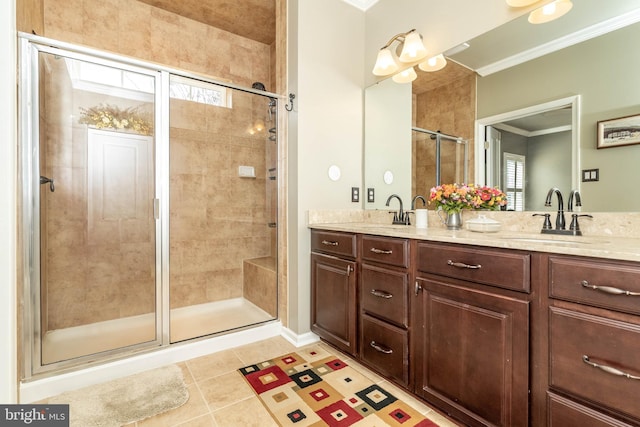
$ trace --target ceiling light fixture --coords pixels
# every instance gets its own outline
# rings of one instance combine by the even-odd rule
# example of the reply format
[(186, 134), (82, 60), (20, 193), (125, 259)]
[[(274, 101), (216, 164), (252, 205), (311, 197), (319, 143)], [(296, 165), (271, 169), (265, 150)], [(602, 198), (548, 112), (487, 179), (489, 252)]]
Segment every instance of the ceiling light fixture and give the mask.
[(419, 64), (418, 67), (422, 70), (428, 72), (433, 72), (438, 71), (444, 68), (448, 64), (443, 54), (440, 54), (430, 58), (426, 61)]
[[(394, 73), (401, 68), (396, 59), (403, 63), (410, 63), (418, 61), (426, 57), (427, 51), (422, 41), (422, 36), (414, 29), (404, 33), (400, 33), (391, 38), (387, 44), (382, 47), (378, 53), (376, 62), (372, 72), (378, 76), (386, 76)], [(399, 41), (399, 45), (396, 48), (396, 52), (401, 49), (400, 54), (396, 55), (390, 48), (395, 41)]]
[(530, 12), (528, 19), (528, 21), (533, 24), (540, 24), (549, 22), (558, 18), (570, 11), (573, 6), (572, 0), (556, 0)]

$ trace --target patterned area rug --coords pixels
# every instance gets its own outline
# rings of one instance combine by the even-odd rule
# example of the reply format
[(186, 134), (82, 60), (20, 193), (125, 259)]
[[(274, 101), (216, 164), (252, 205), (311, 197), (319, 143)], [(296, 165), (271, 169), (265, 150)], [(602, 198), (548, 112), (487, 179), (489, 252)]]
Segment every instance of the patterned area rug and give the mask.
[(349, 426), (370, 427), (398, 426), (437, 427), (437, 425), (372, 381), (341, 360), (316, 346), (307, 350), (302, 350), (242, 368), (239, 371), (280, 426), (345, 427)]

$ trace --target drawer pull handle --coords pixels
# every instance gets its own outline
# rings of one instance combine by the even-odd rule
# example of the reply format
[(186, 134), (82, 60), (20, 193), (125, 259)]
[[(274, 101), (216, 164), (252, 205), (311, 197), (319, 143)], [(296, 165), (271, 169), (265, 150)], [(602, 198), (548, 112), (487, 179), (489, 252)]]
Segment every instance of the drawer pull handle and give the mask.
[(352, 266), (351, 265), (347, 265), (346, 270), (346, 274), (348, 278), (353, 270), (354, 270)]
[(374, 248), (371, 248), (370, 251), (377, 254), (391, 254), (394, 252), (391, 250), (386, 250)]
[(482, 266), (480, 264), (474, 265), (467, 264), (459, 262), (455, 262), (451, 260), (448, 260), (447, 263), (448, 265), (459, 268), (474, 269), (480, 269)]
[(384, 291), (373, 289), (369, 292), (374, 296), (386, 299), (389, 299), (393, 297), (393, 294)]
[(386, 354), (392, 354), (393, 352), (393, 350), (385, 346), (383, 346), (379, 344), (374, 341), (371, 341), (370, 346), (374, 348), (377, 351)]
[(613, 287), (592, 285), (586, 280), (582, 280), (580, 284), (584, 287), (605, 293), (615, 295), (639, 296), (640, 296), (640, 292), (634, 292), (621, 289)]
[(627, 373), (618, 369), (605, 365), (601, 365), (590, 361), (588, 355), (583, 355), (582, 358), (583, 362), (595, 368), (601, 369), (606, 372), (613, 375), (620, 376), (630, 379), (636, 380), (640, 380), (640, 376), (635, 376)]
[(321, 243), (328, 246), (338, 246), (339, 243), (336, 241), (331, 241), (323, 240)]

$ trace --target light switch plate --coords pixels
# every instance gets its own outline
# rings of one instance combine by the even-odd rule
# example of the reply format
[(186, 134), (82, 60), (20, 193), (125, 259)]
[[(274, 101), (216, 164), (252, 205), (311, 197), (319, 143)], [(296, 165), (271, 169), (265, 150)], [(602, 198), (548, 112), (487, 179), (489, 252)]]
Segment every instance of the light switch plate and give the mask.
[(352, 187), (351, 190), (351, 201), (354, 202), (359, 202), (359, 187)]
[(590, 182), (599, 181), (599, 169), (586, 169), (582, 170), (582, 182)]

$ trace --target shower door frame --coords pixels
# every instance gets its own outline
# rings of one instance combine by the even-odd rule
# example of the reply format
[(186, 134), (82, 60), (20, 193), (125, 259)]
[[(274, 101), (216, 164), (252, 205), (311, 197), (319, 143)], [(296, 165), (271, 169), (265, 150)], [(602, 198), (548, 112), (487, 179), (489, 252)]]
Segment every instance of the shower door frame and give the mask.
[[(228, 88), (279, 100), (277, 104), (285, 98), (275, 93), (248, 88), (212, 79), (208, 77), (123, 56), (30, 34), (18, 32), (19, 74), (18, 82), (19, 142), (18, 188), (20, 196), (19, 217), (19, 253), (22, 259), (20, 274), (23, 278), (21, 326), (22, 380), (29, 381), (54, 376), (63, 371), (74, 371), (144, 352), (152, 351), (170, 346), (169, 254), (170, 188), (169, 154), (170, 150), (169, 96), (170, 76), (175, 75), (202, 81)], [(156, 289), (156, 340), (44, 365), (41, 364), (40, 286), (40, 246), (39, 199), (34, 192), (39, 191), (39, 140), (33, 140), (39, 135), (38, 52), (51, 53), (154, 76), (156, 84), (154, 98), (155, 184), (154, 214), (156, 221)], [(276, 223), (278, 218), (280, 194), (278, 189), (276, 200)], [(277, 105), (275, 123), (278, 135), (280, 122)], [(279, 283), (276, 265), (276, 296)], [(279, 253), (276, 233), (276, 258)], [(269, 321), (275, 321), (280, 317), (277, 311), (275, 318)], [(276, 301), (276, 311), (280, 307)]]
[[(130, 60), (110, 54), (19, 32), (19, 122), (19, 169), (21, 202), (20, 215), (20, 230), (22, 246), (22, 269), (23, 285), (22, 326), (23, 380), (29, 380), (50, 376), (66, 368), (81, 367), (129, 355), (134, 352), (157, 348), (169, 344), (168, 315), (169, 300), (168, 295), (168, 234), (162, 230), (168, 230), (168, 143), (168, 72), (147, 66), (141, 61)], [(155, 85), (154, 100), (154, 190), (153, 213), (155, 221), (155, 339), (148, 341), (42, 365), (42, 346), (40, 282), (40, 196), (40, 135), (39, 53), (46, 53), (147, 75), (154, 78)]]

